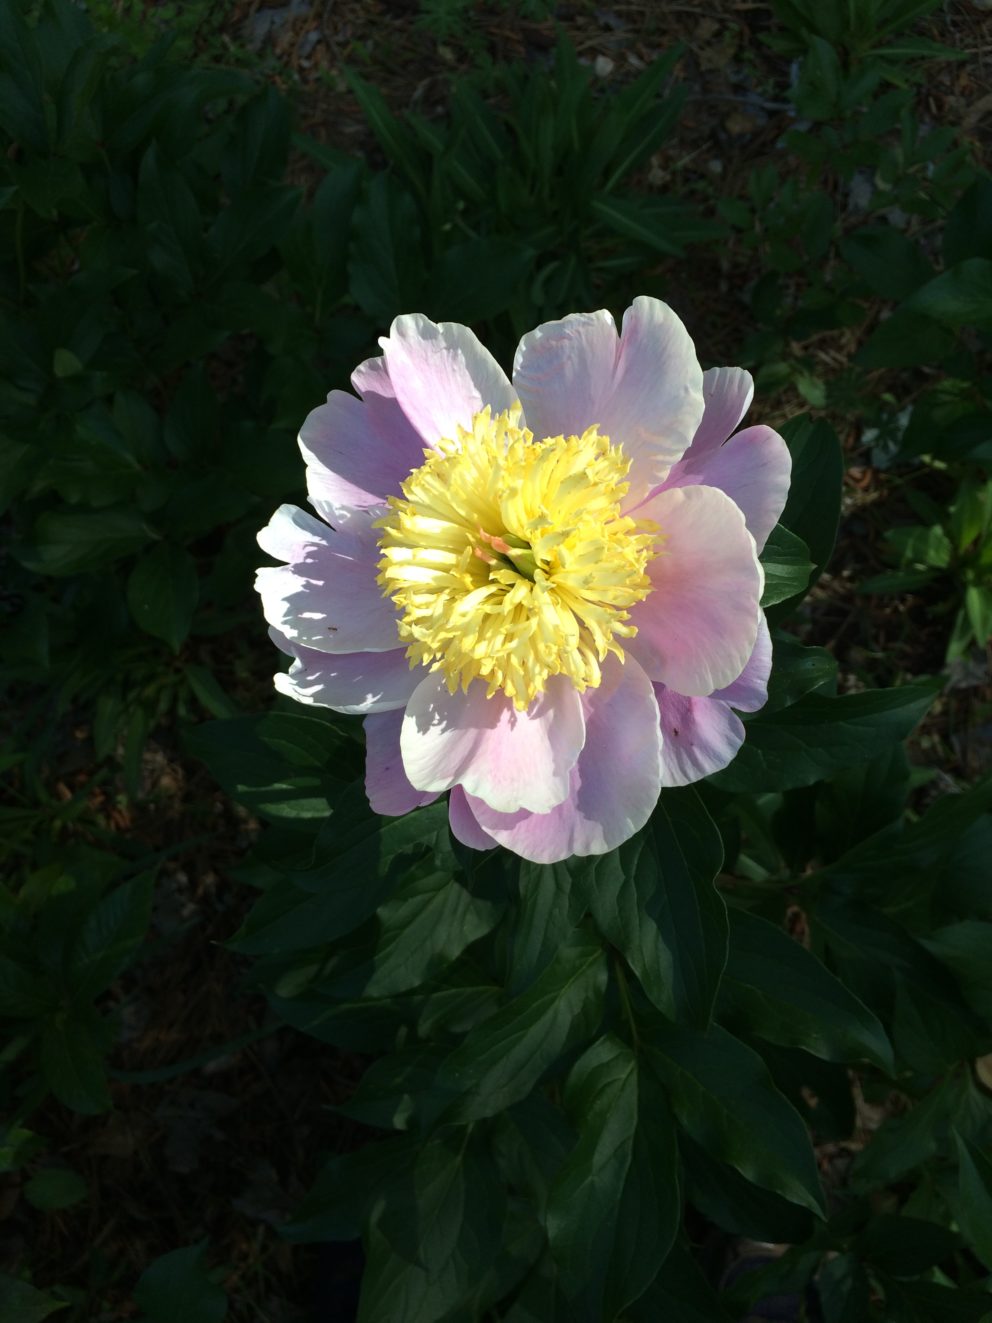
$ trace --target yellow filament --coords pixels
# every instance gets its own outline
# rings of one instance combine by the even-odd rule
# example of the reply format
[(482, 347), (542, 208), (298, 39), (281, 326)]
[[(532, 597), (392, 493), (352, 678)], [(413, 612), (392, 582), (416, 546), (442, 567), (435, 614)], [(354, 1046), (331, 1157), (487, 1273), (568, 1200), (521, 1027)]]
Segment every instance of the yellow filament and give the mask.
[(399, 629), (411, 663), (443, 671), (451, 693), (477, 679), (486, 683), (488, 697), (501, 690), (522, 710), (543, 691), (549, 676), (566, 675), (580, 691), (600, 684), (600, 665), (610, 651), (623, 659), (622, 639), (634, 636), (628, 610), (651, 590), (646, 568), (659, 540), (655, 524), (620, 514), (630, 460), (593, 426), (579, 436), (546, 438), (535, 443), (531, 432), (519, 426), (520, 406), (492, 417), (488, 408), (476, 414), (470, 431), (459, 427), (456, 439), (443, 439), (402, 485), (403, 497), (390, 498), (391, 511), (381, 521), (379, 583), (401, 610)]

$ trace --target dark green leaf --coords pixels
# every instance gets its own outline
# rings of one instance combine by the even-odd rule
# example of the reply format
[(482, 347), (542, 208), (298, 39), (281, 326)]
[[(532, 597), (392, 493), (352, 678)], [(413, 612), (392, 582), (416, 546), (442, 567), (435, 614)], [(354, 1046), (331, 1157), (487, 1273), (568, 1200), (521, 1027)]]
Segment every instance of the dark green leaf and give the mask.
[(341, 297), (346, 292), (347, 278), (348, 250), (354, 212), (360, 192), (362, 180), (362, 164), (358, 161), (345, 159), (331, 170), (315, 191), (311, 212), (313, 246), (324, 305)]
[(992, 1020), (992, 924), (975, 919), (963, 921), (937, 930), (928, 937), (921, 937), (921, 944), (934, 954), (952, 971), (966, 999), (973, 1009), (986, 1020)]
[(628, 1311), (634, 1323), (705, 1323), (732, 1323), (709, 1279), (686, 1247), (677, 1244), (669, 1253), (654, 1282), (642, 1299)]
[(792, 705), (806, 694), (815, 690), (830, 691), (837, 673), (837, 662), (825, 649), (802, 646), (794, 637), (777, 630), (773, 634), (773, 666), (768, 688), (768, 701), (761, 710), (766, 716)]
[(813, 568), (806, 545), (800, 538), (779, 523), (771, 532), (760, 557), (765, 575), (765, 584), (761, 601), (762, 607), (767, 607), (786, 600), (798, 598), (804, 592)]
[(420, 239), (420, 225), (417, 210), (412, 198), (387, 174), (376, 175), (368, 187), (366, 197), (356, 210), (353, 243), (349, 268), (351, 293), (362, 310), (383, 325), (388, 325), (394, 317), (419, 305), (424, 278), (424, 265)]
[(825, 966), (781, 929), (744, 910), (730, 910), (730, 954), (720, 993), (721, 1018), (739, 1028), (786, 1047), (798, 1047), (827, 1060), (845, 1063), (865, 1058), (892, 1076), (896, 1072), (891, 1047), (879, 1021)]
[(62, 1011), (42, 1028), (40, 1043), (40, 1063), (47, 1083), (59, 1101), (76, 1112), (91, 1115), (106, 1111), (111, 1104), (104, 1071), (104, 1055), (108, 1045), (105, 1027), (99, 1021), (76, 1014), (72, 1019)]
[(653, 1020), (646, 1055), (664, 1083), (679, 1123), (708, 1154), (736, 1168), (746, 1179), (818, 1214), (823, 1214), (823, 1199), (815, 1159), (806, 1129), (797, 1113), (775, 1087), (761, 1058), (715, 1023), (705, 1034)]
[(952, 331), (940, 325), (922, 310), (904, 305), (879, 323), (865, 344), (855, 356), (856, 364), (870, 370), (888, 367), (906, 367), (938, 363), (954, 347), (955, 339)]
[(389, 110), (385, 100), (380, 92), (346, 67), (343, 72), (352, 91), (358, 100), (366, 120), (379, 142), (386, 156), (405, 173), (412, 186), (423, 196), (424, 190), (424, 178), (423, 161), (414, 136)]
[(440, 1071), (439, 1083), (461, 1097), (453, 1112), (464, 1122), (492, 1115), (526, 1097), (565, 1051), (591, 1035), (600, 1020), (606, 980), (606, 962), (598, 940), (578, 929), (566, 941), (555, 960), (531, 986), (475, 1029), (469, 1039), (452, 1053)]
[(210, 228), (208, 240), (216, 271), (225, 271), (240, 265), (252, 263), (280, 244), (287, 232), (300, 203), (300, 190), (288, 185), (257, 185), (242, 191), (219, 215)]
[(337, 1109), (342, 1114), (379, 1129), (422, 1130), (433, 1125), (450, 1099), (434, 1087), (437, 1070), (447, 1051), (446, 1047), (434, 1043), (404, 1049), (380, 1058), (369, 1067), (348, 1102)]
[(583, 1311), (601, 1317), (605, 1274), (612, 1255), (608, 1248), (616, 1238), (619, 1203), (627, 1180), (638, 1121), (638, 1074), (636, 1058), (628, 1046), (610, 1034), (588, 1048), (569, 1073), (564, 1092), (564, 1104), (578, 1132), (578, 1146), (569, 1154), (551, 1190), (546, 1211), (546, 1223), (551, 1250), (561, 1270), (567, 1292), (584, 1297)]
[(789, 495), (780, 522), (806, 544), (815, 567), (814, 579), (821, 572), (832, 553), (839, 515), (843, 461), (838, 439), (832, 428), (822, 419), (812, 420), (804, 415), (783, 425), (780, 431), (792, 455), (792, 473)]
[(482, 1141), (470, 1128), (431, 1140), (419, 1150), (409, 1179), (393, 1183), (381, 1208), (375, 1211), (365, 1236), (367, 1263), (358, 1315), (359, 1323), (427, 1323), (462, 1308), (466, 1316), (479, 1317), (465, 1308), (472, 1301), (481, 1266), (489, 1265), (499, 1250), (506, 1206), (494, 1164)]
[(221, 169), (226, 189), (231, 195), (261, 183), (277, 183), (282, 180), (287, 161), (291, 131), (289, 100), (272, 86), (268, 86), (239, 109), (221, 161)]
[(979, 1259), (988, 1267), (992, 1267), (992, 1161), (987, 1154), (959, 1134), (955, 1133), (958, 1161), (958, 1176), (956, 1193), (952, 1201), (955, 1216), (962, 1233)]
[(718, 831), (692, 788), (666, 790), (648, 827), (619, 850), (587, 861), (589, 902), (598, 927), (626, 958), (650, 999), (668, 1016), (703, 1027), (708, 1023), (728, 950), (726, 907), (712, 884), (724, 857)]
[(982, 330), (992, 330), (992, 260), (977, 257), (967, 259), (937, 276), (917, 291), (907, 305), (909, 309), (952, 329), (975, 327)]
[(43, 512), (36, 522), (30, 546), (20, 549), (21, 562), (35, 572), (60, 576), (98, 569), (138, 550), (154, 538), (154, 534), (137, 511), (131, 508), (108, 508), (89, 511), (54, 510)]
[(85, 1199), (88, 1189), (86, 1180), (76, 1172), (64, 1167), (50, 1166), (39, 1168), (24, 1186), (24, 1194), (30, 1204), (40, 1211), (52, 1211), (70, 1207)]
[(223, 1288), (212, 1281), (205, 1264), (206, 1242), (173, 1251), (158, 1258), (143, 1273), (134, 1292), (136, 1302), (144, 1311), (149, 1323), (221, 1323), (227, 1314), (228, 1302)]
[(359, 1149), (333, 1155), (321, 1169), (313, 1186), (295, 1211), (293, 1219), (280, 1228), (280, 1234), (290, 1242), (350, 1241), (358, 1237), (367, 1214), (378, 1201), (382, 1192), (392, 1184), (398, 1184), (412, 1167), (423, 1140), (404, 1135), (366, 1144)]
[(659, 205), (640, 198), (624, 198), (600, 195), (593, 198), (589, 208), (593, 218), (621, 237), (668, 256), (683, 256), (685, 249), (684, 237), (679, 235), (677, 228), (665, 223), (670, 219), (670, 208), (663, 203)]
[(24, 967), (8, 957), (0, 957), (0, 1016), (15, 1018), (35, 1018), (54, 1008), (58, 1002), (58, 991), (41, 975)]
[(936, 1153), (942, 1130), (946, 1130), (965, 1103), (969, 1086), (967, 1080), (949, 1077), (920, 1101), (906, 1114), (897, 1118), (889, 1118), (873, 1136), (871, 1142), (856, 1158), (853, 1170), (853, 1183), (855, 1191), (865, 1191), (890, 1185)]
[[(432, 872), (439, 885), (444, 885), (428, 862), (447, 841), (447, 805), (437, 804), (401, 819), (374, 819), (375, 830), (351, 849), (344, 849), (335, 861), (294, 875), (294, 885), (285, 882), (263, 894), (230, 944), (236, 950), (249, 954), (303, 950), (352, 932), (372, 914), (402, 881), (415, 881), (411, 870), (420, 864), (419, 877)], [(341, 801), (342, 817), (347, 821), (347, 798)], [(458, 897), (449, 897), (459, 905)]]
[(730, 767), (710, 778), (721, 790), (749, 793), (810, 785), (836, 771), (876, 756), (883, 745), (904, 739), (920, 721), (936, 696), (935, 684), (921, 684), (830, 697), (811, 693), (784, 710), (760, 715), (748, 722), (746, 742)]
[(162, 542), (150, 549), (137, 560), (128, 580), (127, 589), (128, 606), (136, 623), (149, 634), (165, 641), (176, 653), (187, 637), (199, 595), (199, 586), (195, 563), (187, 550), (174, 544)]
[(933, 275), (933, 266), (923, 254), (919, 245), (893, 226), (864, 226), (841, 241), (841, 253), (874, 293), (885, 299), (904, 300)]
[(147, 873), (138, 876), (115, 889), (102, 899), (87, 917), (72, 947), (68, 975), (73, 994), (81, 999), (90, 1000), (110, 985), (129, 962), (146, 935), (150, 920), (153, 886), (153, 874)]
[(500, 917), (500, 904), (482, 895), (465, 878), (452, 878), (449, 872), (432, 869), (428, 863), (421, 877), (416, 872), (377, 910), (374, 954), (367, 965), (362, 965), (344, 979), (340, 991), (385, 997), (417, 986), (450, 965), (468, 945), (491, 930)]
[(992, 177), (985, 174), (975, 179), (956, 204), (947, 221), (943, 235), (943, 253), (946, 266), (951, 267), (967, 259), (985, 257), (992, 249)]
[(885, 1282), (887, 1306), (894, 1323), (988, 1323), (992, 1316), (992, 1301), (984, 1286), (952, 1287), (929, 1281), (899, 1282), (890, 1280)]
[(494, 317), (507, 308), (518, 296), (522, 284), (530, 279), (534, 260), (534, 252), (517, 240), (498, 238), (479, 238), (466, 241), (445, 250), (433, 269), (428, 310), (438, 320), (454, 320), (471, 324)]
[(332, 728), (301, 713), (275, 713), (267, 717), (253, 716), (206, 722), (183, 733), (186, 751), (205, 763), (224, 789), (252, 812), (279, 820), (327, 821), (331, 802), (338, 799), (345, 786), (327, 769), (327, 763), (340, 764), (339, 746)]
[(510, 993), (520, 992), (543, 971), (554, 957), (563, 941), (581, 919), (585, 906), (585, 888), (573, 885), (573, 871), (581, 871), (581, 862), (573, 861), (542, 865), (521, 861), (519, 868), (519, 899), (508, 912), (512, 923), (508, 959), (509, 975), (507, 988)]
[(868, 1316), (870, 1289), (867, 1274), (856, 1256), (848, 1253), (838, 1255), (825, 1261), (819, 1269), (816, 1279), (817, 1292), (824, 1318), (824, 1323), (860, 1323)]
[(37, 1289), (28, 1283), (0, 1272), (0, 1315), (6, 1323), (40, 1323), (58, 1310), (69, 1307), (69, 1301), (58, 1299)]
[(683, 1132), (679, 1137), (679, 1145), (684, 1164), (687, 1200), (708, 1222), (732, 1234), (762, 1241), (801, 1243), (813, 1235), (814, 1221), (811, 1213), (770, 1190), (761, 1188), (745, 1178), (735, 1167), (715, 1159)]
[(960, 1237), (943, 1226), (914, 1217), (880, 1214), (872, 1218), (854, 1242), (855, 1252), (877, 1269), (901, 1277), (916, 1277), (951, 1256), (960, 1245)]

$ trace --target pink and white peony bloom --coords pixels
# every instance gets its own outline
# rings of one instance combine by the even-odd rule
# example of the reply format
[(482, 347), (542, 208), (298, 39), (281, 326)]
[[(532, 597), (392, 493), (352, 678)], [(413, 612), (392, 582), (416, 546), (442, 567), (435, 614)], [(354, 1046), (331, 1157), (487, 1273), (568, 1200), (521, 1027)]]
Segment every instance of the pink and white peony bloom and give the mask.
[(300, 435), (314, 515), (283, 505), (258, 537), (262, 549), (284, 564), (259, 570), (257, 584), (273, 639), (294, 661), (275, 686), (298, 701), (365, 715), (368, 796), (375, 811), (398, 816), (449, 792), (450, 829), (464, 844), (484, 850), (498, 844), (541, 864), (610, 851), (644, 826), (664, 787), (688, 784), (729, 764), (745, 737), (737, 711), (753, 712), (765, 703), (772, 648), (759, 604), (764, 581), (757, 555), (784, 507), (790, 479), (790, 454), (779, 435), (762, 425), (734, 433), (752, 401), (751, 376), (736, 367), (702, 371), (686, 328), (666, 304), (642, 296), (626, 311), (619, 336), (610, 313), (575, 314), (526, 334), (516, 352), (511, 381), (468, 328), (411, 315), (396, 318), (377, 358), (361, 365), (351, 377), (359, 398), (338, 390), (308, 416)]

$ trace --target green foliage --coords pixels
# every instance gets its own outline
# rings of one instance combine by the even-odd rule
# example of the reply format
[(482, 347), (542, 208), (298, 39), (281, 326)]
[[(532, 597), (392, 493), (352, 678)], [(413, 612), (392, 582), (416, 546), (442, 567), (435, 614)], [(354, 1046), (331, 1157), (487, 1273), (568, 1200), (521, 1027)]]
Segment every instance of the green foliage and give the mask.
[(913, 591), (931, 584), (946, 586), (943, 610), (957, 608), (947, 645), (946, 661), (962, 659), (974, 645), (984, 647), (992, 635), (992, 481), (965, 475), (948, 507), (930, 507), (938, 522), (903, 526), (888, 530), (885, 536), (889, 553), (897, 568), (869, 579), (859, 586), (861, 593)]
[(569, 44), (561, 42), (549, 77), (536, 79), (524, 68), (494, 69), (486, 91), (512, 108), (501, 112), (482, 99), (469, 79), (453, 86), (451, 127), (445, 132), (418, 115), (392, 116), (378, 91), (351, 72), (348, 80), (384, 153), (406, 185), (406, 192), (390, 177), (378, 181), (368, 203), (355, 255), (353, 292), (363, 310), (381, 321), (414, 304), (435, 317), (468, 320), (504, 312), (510, 326), (494, 328), (506, 349), (539, 319), (596, 302), (607, 283), (621, 303), (627, 289), (643, 286), (643, 269), (659, 255), (682, 256), (690, 245), (718, 238), (723, 229), (682, 200), (633, 193), (623, 185), (673, 133), (683, 96), (671, 83), (679, 51), (656, 61), (630, 85), (609, 98), (598, 92)]
[(11, 1323), (39, 1323), (56, 1312), (67, 1307), (68, 1302), (54, 1297), (36, 1289), (28, 1283), (5, 1274), (0, 1274), (0, 1306), (3, 1310), (3, 1317)]
[(173, 1323), (180, 1318), (192, 1323), (222, 1323), (227, 1314), (227, 1295), (205, 1266), (205, 1243), (176, 1250), (159, 1258), (144, 1271), (134, 1293), (135, 1301), (143, 1311), (143, 1323)]
[[(992, 334), (992, 185), (949, 130), (920, 121), (912, 87), (946, 51), (911, 28), (934, 0), (776, 1), (771, 46), (798, 61), (791, 99), (799, 120), (736, 196), (660, 195), (637, 180), (678, 127), (677, 51), (659, 59), (619, 91), (597, 83), (564, 40), (547, 68), (478, 65), (453, 83), (447, 120), (392, 112), (372, 82), (346, 75), (386, 165), (352, 160), (296, 132), (290, 101), (247, 72), (217, 67), (215, 11), (160, 5), (156, 21), (179, 30), (171, 51), (128, 5), (76, 5), (49, 0), (0, 9), (0, 348), (0, 508), (5, 518), (3, 815), (0, 971), (5, 1129), (0, 1160), (38, 1216), (68, 1215), (90, 1192), (81, 1174), (48, 1158), (32, 1118), (47, 1098), (86, 1116), (111, 1107), (107, 1062), (119, 1032), (112, 990), (146, 941), (159, 858), (98, 829), (86, 792), (53, 793), (60, 723), (88, 723), (100, 782), (134, 801), (148, 735), (182, 726), (186, 750), (263, 826), (251, 876), (260, 886), (229, 946), (278, 1021), (332, 1049), (372, 1059), (341, 1114), (377, 1137), (312, 1164), (310, 1192), (282, 1233), (291, 1244), (363, 1238), (366, 1260), (360, 1319), (651, 1320), (726, 1323), (770, 1291), (815, 1291), (825, 1321), (987, 1319), (992, 1258), (992, 1104), (974, 1064), (992, 1051), (989, 780), (922, 805), (903, 746), (935, 700), (940, 683), (917, 675), (878, 689), (840, 676), (831, 652), (799, 642), (837, 535), (845, 457), (832, 420), (860, 419), (874, 431), (873, 461), (905, 486), (913, 518), (885, 531), (889, 571), (859, 586), (866, 592), (932, 592), (946, 612), (949, 662), (988, 640), (992, 615), (988, 345)], [(302, 494), (290, 433), (401, 311), (477, 324), (505, 362), (519, 333), (562, 313), (661, 292), (697, 245), (708, 264), (729, 248), (747, 268), (745, 356), (763, 396), (794, 388), (812, 411), (781, 428), (794, 459), (790, 500), (762, 555), (775, 658), (767, 706), (746, 718), (747, 741), (732, 766), (695, 789), (665, 791), (649, 825), (616, 852), (547, 867), (466, 851), (450, 838), (443, 802), (398, 819), (377, 819), (366, 806), (357, 721), (282, 701), (261, 714), (245, 676), (270, 665), (248, 589), (256, 529), (276, 502)], [(133, 1298), (146, 1323), (220, 1323), (229, 1302), (202, 1242), (166, 1254), (143, 1271)], [(728, 1233), (792, 1246), (781, 1260), (719, 1294), (689, 1238), (702, 1219)], [(0, 1277), (0, 1316), (31, 1323), (67, 1306), (19, 1277)], [(465, 4), (451, 0), (422, 7), (434, 35), (471, 44)], [(823, 1190), (814, 1143), (855, 1152), (849, 1177)], [(842, 331), (862, 348), (834, 371), (809, 346)], [(859, 1096), (891, 1113), (865, 1146), (851, 1078)]]
[[(367, 1259), (360, 1318), (476, 1316), (601, 1319), (680, 1300), (701, 1319), (721, 1319), (721, 1306), (675, 1247), (685, 1202), (731, 1231), (796, 1243), (789, 1269), (801, 1285), (823, 1265), (826, 1299), (855, 1297), (866, 1281), (894, 1308), (952, 1308), (982, 1318), (962, 1251), (961, 1228), (977, 1228), (989, 1175), (981, 1147), (992, 1128), (992, 1109), (971, 1084), (969, 1061), (992, 1045), (987, 922), (943, 895), (939, 879), (958, 861), (962, 833), (986, 829), (990, 784), (907, 821), (901, 742), (933, 698), (931, 686), (832, 696), (833, 667), (794, 643), (784, 648), (772, 712), (751, 717), (744, 753), (703, 792), (665, 791), (649, 826), (613, 854), (546, 867), (463, 852), (447, 841), (442, 805), (378, 826), (356, 793), (329, 791), (330, 827), (313, 820), (266, 856), (273, 877), (233, 945), (257, 955), (256, 976), (279, 1016), (327, 1043), (375, 1042), (380, 1052), (344, 1112), (393, 1136), (330, 1160), (286, 1233), (294, 1242), (363, 1235)], [(847, 1067), (857, 1068), (864, 1089), (899, 1090), (920, 1105), (867, 1148), (856, 1163), (853, 1204), (827, 1213), (809, 1132), (847, 1139), (855, 1125)], [(871, 1216), (869, 1192), (920, 1168), (946, 1172), (956, 1161), (961, 1177), (922, 1218)], [(197, 748), (223, 778), (243, 740), (239, 722), (214, 722)], [(792, 522), (826, 555), (837, 511), (824, 510), (822, 502), (796, 494)], [(809, 923), (809, 944), (796, 943), (783, 926), (796, 897)], [(308, 711), (290, 748), (306, 747), (302, 726), (327, 732), (328, 722)], [(847, 806), (858, 785), (874, 788), (854, 821)], [(763, 1288), (759, 1278), (735, 1289), (742, 1308)], [(383, 838), (360, 867), (353, 852), (374, 836)], [(780, 529), (774, 545), (806, 544)], [(715, 887), (728, 874), (751, 885)]]

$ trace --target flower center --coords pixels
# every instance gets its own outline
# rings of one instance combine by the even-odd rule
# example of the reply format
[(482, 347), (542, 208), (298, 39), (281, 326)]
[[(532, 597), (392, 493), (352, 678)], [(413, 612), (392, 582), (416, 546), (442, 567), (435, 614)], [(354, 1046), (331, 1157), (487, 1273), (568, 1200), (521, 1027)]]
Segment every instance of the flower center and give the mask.
[(634, 636), (627, 609), (646, 596), (651, 586), (645, 570), (658, 538), (655, 524), (620, 514), (630, 461), (593, 426), (581, 435), (534, 440), (531, 432), (519, 426), (520, 406), (492, 417), (488, 407), (474, 416), (471, 431), (459, 427), (457, 440), (443, 439), (402, 485), (403, 497), (390, 498), (391, 511), (381, 521), (379, 583), (402, 611), (398, 629), (412, 664), (442, 670), (452, 693), (478, 679), (486, 683), (489, 697), (500, 689), (522, 710), (542, 691), (549, 676), (565, 674), (580, 691), (600, 684), (600, 664), (610, 651), (624, 658), (619, 640)]

